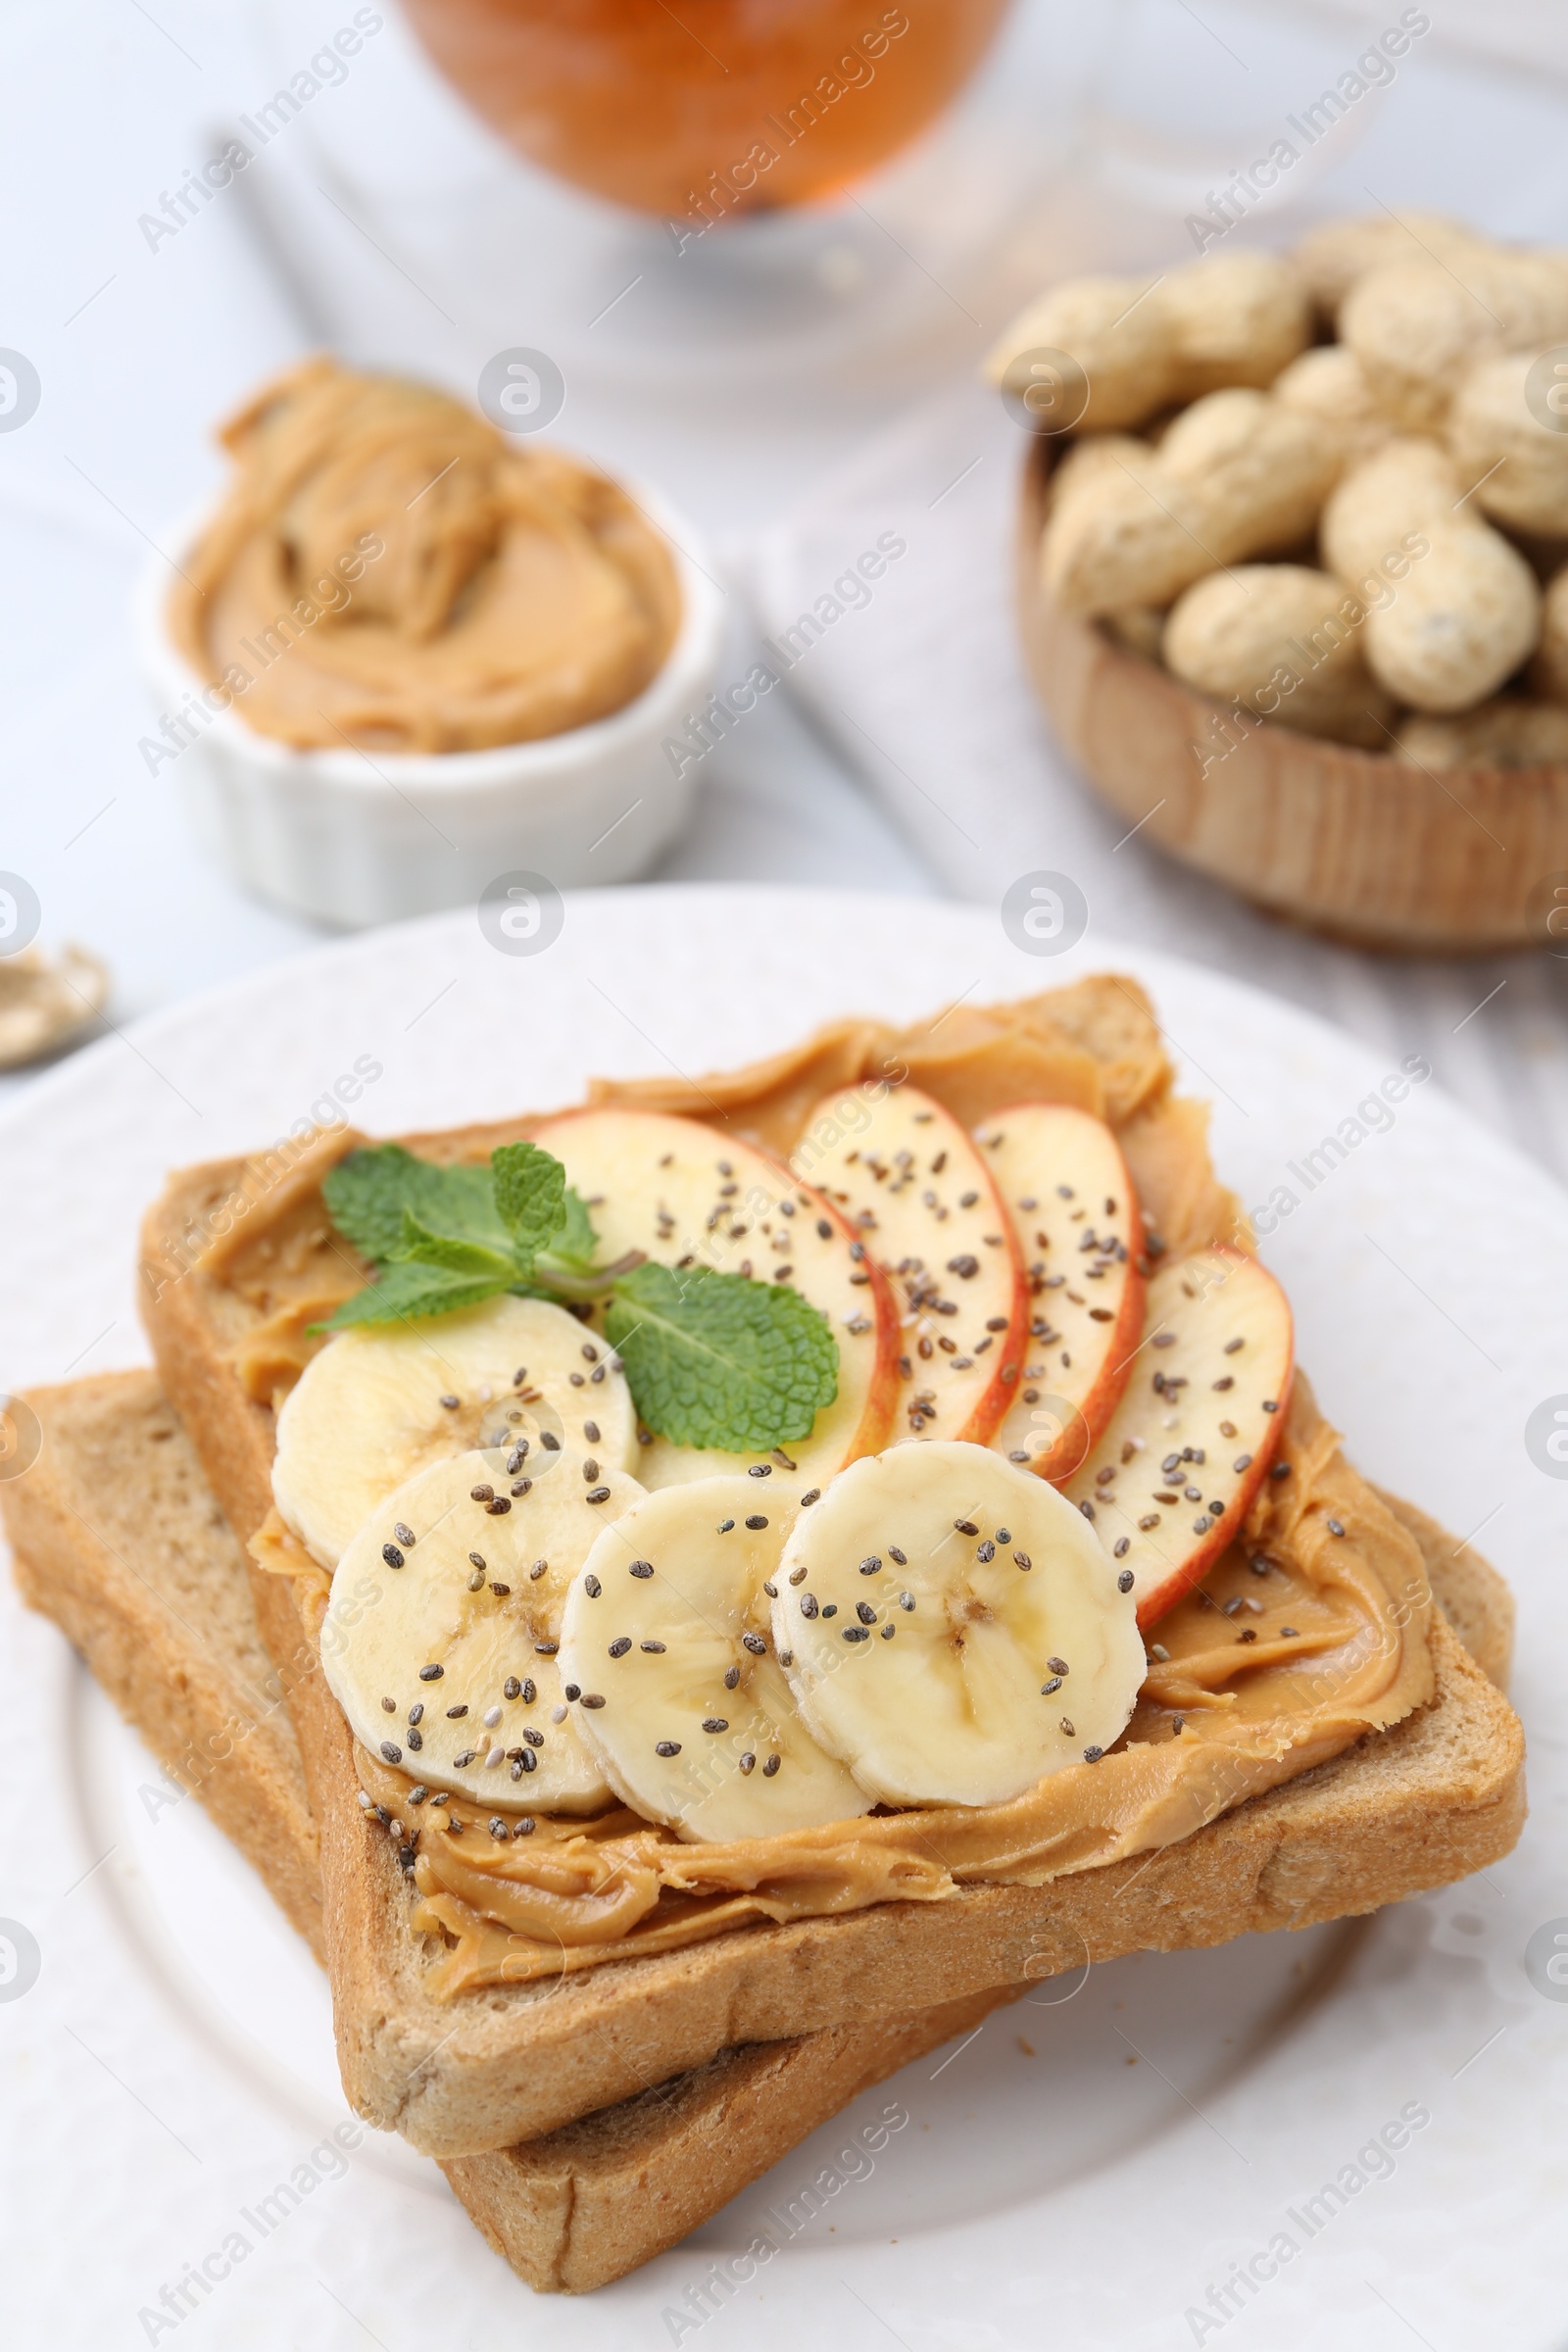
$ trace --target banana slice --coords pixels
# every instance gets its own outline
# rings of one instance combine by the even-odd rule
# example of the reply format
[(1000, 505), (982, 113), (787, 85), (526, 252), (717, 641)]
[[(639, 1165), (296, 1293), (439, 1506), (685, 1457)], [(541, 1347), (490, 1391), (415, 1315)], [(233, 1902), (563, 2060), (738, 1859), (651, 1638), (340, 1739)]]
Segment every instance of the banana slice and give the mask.
[(1096, 1760), (1123, 1733), (1147, 1669), (1133, 1603), (1089, 1524), (1055, 1489), (980, 1446), (932, 1441), (900, 1446), (850, 1466), (796, 1523), (784, 1547), (773, 1613), (773, 1634), (807, 1726), (874, 1798), (897, 1805), (936, 1802), (975, 1805), (1005, 1801), (1066, 1765)]
[(432, 1464), (385, 1498), (348, 1544), (336, 1570), (320, 1639), (324, 1672), (355, 1735), (367, 1748), (437, 1789), (508, 1806), (581, 1815), (612, 1803), (612, 1792), (581, 1734), (577, 1687), (558, 1670), (557, 1647), (564, 1595), (608, 1519), (627, 1510), (644, 1492), (632, 1478), (578, 1457), (562, 1455), (554, 1474), (538, 1482), (506, 1476), (507, 1454), (490, 1448)]
[(769, 1593), (786, 1535), (800, 1509), (803, 1482), (774, 1475), (767, 1482), (734, 1474), (681, 1484), (647, 1495), (601, 1534), (564, 1603), (560, 1661), (564, 1676), (600, 1702), (579, 1721), (611, 1786), (636, 1810), (693, 1839), (735, 1840), (834, 1822), (865, 1813), (869, 1800), (842, 1765), (817, 1747), (802, 1721), (769, 1639)]
[(524, 1449), (523, 1460), (536, 1475), (556, 1449), (594, 1457), (612, 1471), (634, 1469), (636, 1421), (627, 1383), (602, 1342), (564, 1309), (550, 1302), (506, 1296), (459, 1312), (392, 1327), (354, 1327), (335, 1335), (308, 1366), (278, 1414), (272, 1485), (275, 1503), (286, 1524), (324, 1567), (334, 1568), (350, 1540), (383, 1498), (428, 1465), (483, 1445)]

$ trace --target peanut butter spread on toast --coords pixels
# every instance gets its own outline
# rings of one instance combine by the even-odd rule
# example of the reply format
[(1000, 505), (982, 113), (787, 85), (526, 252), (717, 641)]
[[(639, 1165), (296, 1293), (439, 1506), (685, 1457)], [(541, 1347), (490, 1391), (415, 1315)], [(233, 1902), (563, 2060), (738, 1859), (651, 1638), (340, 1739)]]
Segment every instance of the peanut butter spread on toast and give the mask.
[[(733, 1843), (688, 1842), (621, 1808), (588, 1822), (540, 1816), (522, 1837), (492, 1838), (489, 1807), (440, 1795), (418, 1796), (411, 1776), (358, 1750), (363, 1791), (416, 1848), (413, 1925), (436, 1945), (428, 1983), (438, 1998), (685, 1946), (747, 1924), (819, 1917), (892, 1900), (942, 1900), (976, 1883), (1035, 1885), (1178, 1842), (1236, 1804), (1326, 1760), (1431, 1699), (1430, 1591), (1417, 1544), (1351, 1466), (1298, 1375), (1273, 1467), (1231, 1544), (1201, 1581), (1146, 1634), (1150, 1667), (1128, 1730), (1101, 1760), (1066, 1766), (1008, 1803), (877, 1811), (850, 1822)], [(685, 1082), (595, 1082), (591, 1098), (700, 1115), (785, 1154), (805, 1148), (805, 1115), (825, 1094), (874, 1076), (916, 1083), (970, 1125), (1022, 1100), (1072, 1102), (1109, 1120), (1122, 1144), (1155, 1246), (1182, 1252), (1249, 1239), (1236, 1202), (1212, 1176), (1202, 1106), (1175, 1099), (1157, 1031), (1137, 984), (1108, 975), (1016, 1004), (956, 1012), (940, 1024), (902, 1032), (866, 1021), (836, 1024), (800, 1048), (729, 1076)], [(231, 1358), (256, 1400), (275, 1405), (317, 1345), (307, 1324), (364, 1280), (309, 1188), (297, 1189), (270, 1220), (265, 1202), (201, 1276), (228, 1292), (236, 1337)], [(293, 1578), (306, 1629), (319, 1629), (330, 1581), (273, 1514), (251, 1544), (260, 1565)], [(443, 1157), (479, 1156), (528, 1127), (519, 1123), (413, 1147)], [(493, 1808), (515, 1827), (521, 1805)]]

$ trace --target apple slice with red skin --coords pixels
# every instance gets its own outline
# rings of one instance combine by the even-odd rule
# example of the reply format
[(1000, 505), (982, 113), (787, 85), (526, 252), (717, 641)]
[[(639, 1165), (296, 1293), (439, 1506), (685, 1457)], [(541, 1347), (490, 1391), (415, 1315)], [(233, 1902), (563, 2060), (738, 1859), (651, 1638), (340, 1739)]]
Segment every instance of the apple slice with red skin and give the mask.
[(908, 1085), (856, 1089), (821, 1101), (808, 1116), (791, 1164), (829, 1195), (866, 1244), (892, 1285), (901, 1322), (899, 1422), (895, 1435), (986, 1444), (1004, 1415), (1018, 1384), (1026, 1335), (1027, 1298), (1019, 1244), (984, 1156), (960, 1123), (934, 1099)]
[(1076, 1106), (1026, 1102), (1000, 1111), (975, 1133), (1019, 1238), (1029, 1285), (1030, 1333), (1023, 1372), (1005, 1417), (990, 1443), (1013, 1461), (1057, 1485), (1069, 1478), (1101, 1439), (1123, 1393), (1142, 1332), (1145, 1312), (1144, 1231), (1132, 1180), (1115, 1134), (1105, 1122)]
[(1148, 1284), (1145, 1334), (1128, 1385), (1104, 1434), (1062, 1490), (1090, 1517), (1137, 1597), (1140, 1628), (1152, 1626), (1172, 1607), (1235, 1539), (1274, 1453), (1287, 1408), (1294, 1369), (1293, 1318), (1281, 1286), (1257, 1260), (1226, 1245), (1217, 1245), (1156, 1271)]
[[(838, 1396), (818, 1411), (810, 1434), (785, 1447), (790, 1464), (820, 1484), (859, 1455), (880, 1451), (890, 1440), (898, 1386), (898, 1314), (889, 1288), (838, 1208), (762, 1150), (702, 1122), (661, 1112), (608, 1105), (560, 1113), (535, 1128), (533, 1140), (563, 1162), (568, 1180), (587, 1204), (599, 1239), (598, 1262), (609, 1264), (631, 1249), (673, 1267), (698, 1263), (763, 1282), (786, 1282), (826, 1314), (839, 1349)], [(631, 1465), (632, 1474), (650, 1489), (772, 1461), (773, 1456), (685, 1446), (656, 1436)]]

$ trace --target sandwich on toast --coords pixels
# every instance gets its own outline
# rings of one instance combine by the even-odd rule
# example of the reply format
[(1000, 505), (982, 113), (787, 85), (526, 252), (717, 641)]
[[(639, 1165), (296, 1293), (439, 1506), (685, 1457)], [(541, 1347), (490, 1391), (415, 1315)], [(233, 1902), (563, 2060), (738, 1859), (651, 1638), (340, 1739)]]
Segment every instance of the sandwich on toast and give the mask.
[(1349, 1465), (1295, 1366), (1290, 1308), (1209, 1163), (1202, 1107), (1180, 1098), (1142, 992), (1114, 977), (901, 1031), (851, 1021), (755, 1068), (695, 1083), (596, 1084), (581, 1109), (375, 1148), (329, 1134), (280, 1173), (233, 1160), (176, 1177), (143, 1231), (144, 1311), (164, 1386), (253, 1565), (258, 1621), (289, 1694), (321, 1846), (324, 1934), (345, 2088), (361, 2112), (443, 2159), (505, 2149), (708, 2064), (720, 2049), (916, 2012), (1133, 1949), (1173, 1948), (1358, 1912), (1471, 1872), (1512, 1845), (1522, 1817), (1522, 1740), (1513, 1715), (1435, 1609), (1419, 1536)]

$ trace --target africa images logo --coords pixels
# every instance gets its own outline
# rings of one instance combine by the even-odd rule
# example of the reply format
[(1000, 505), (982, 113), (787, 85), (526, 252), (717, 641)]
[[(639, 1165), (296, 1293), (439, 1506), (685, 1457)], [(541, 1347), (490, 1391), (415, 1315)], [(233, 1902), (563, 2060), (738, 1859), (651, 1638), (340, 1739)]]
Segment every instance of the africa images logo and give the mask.
[(1042, 869), (1019, 876), (1008, 889), (1001, 905), (1002, 927), (1014, 946), (1035, 956), (1054, 956), (1070, 951), (1084, 937), (1089, 925), (1089, 903), (1077, 883), (1064, 873)]
[(1545, 1475), (1557, 1479), (1568, 1479), (1568, 1394), (1559, 1394), (1546, 1398), (1537, 1405), (1526, 1423), (1524, 1437), (1526, 1450), (1533, 1464)]
[(564, 906), (561, 892), (545, 875), (517, 868), (495, 877), (481, 895), (477, 909), (480, 931), (492, 947), (509, 956), (532, 956), (546, 951), (560, 935), (564, 923)]

